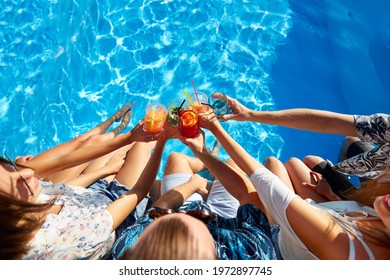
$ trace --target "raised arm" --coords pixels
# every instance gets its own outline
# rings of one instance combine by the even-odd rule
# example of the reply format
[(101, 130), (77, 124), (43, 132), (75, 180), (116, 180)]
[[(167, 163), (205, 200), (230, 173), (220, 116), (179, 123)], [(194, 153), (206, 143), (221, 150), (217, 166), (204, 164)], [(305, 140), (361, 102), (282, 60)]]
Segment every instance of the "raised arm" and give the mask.
[(232, 138), (223, 128), (214, 114), (210, 111), (211, 112), (201, 115), (200, 116), (200, 125), (205, 128), (211, 131), (221, 144), (229, 155), (238, 166), (249, 176), (257, 169), (264, 166), (255, 159)]
[(224, 162), (215, 157), (209, 153), (205, 146), (204, 133), (203, 131), (195, 138), (186, 138), (178, 137), (184, 144), (188, 145), (196, 157), (200, 159), (212, 174), (217, 178), (230, 194), (238, 200), (241, 205), (246, 204), (252, 204), (261, 209), (263, 207), (254, 187), (246, 177)]
[(223, 128), (213, 115), (214, 114), (202, 115), (201, 124), (209, 129), (214, 134), (230, 156), (242, 170), (251, 177), (251, 180), (260, 198), (266, 209), (281, 226), (284, 230), (289, 231), (292, 227), (292, 235), (296, 235), (311, 252), (321, 259), (348, 259), (348, 237), (345, 231), (330, 218), (297, 196), (273, 174), (244, 150)]
[(35, 171), (36, 176), (40, 178), (44, 177), (54, 172), (78, 165), (89, 161), (111, 152), (121, 147), (132, 143), (136, 141), (144, 142), (148, 142), (156, 139), (158, 133), (149, 133), (143, 132), (142, 127), (143, 123), (141, 122), (129, 132), (119, 135), (114, 138), (95, 145), (81, 148), (64, 155), (58, 158), (53, 158), (45, 160), (36, 160), (34, 158), (25, 163), (24, 166), (31, 168)]
[(357, 136), (356, 133), (355, 121), (353, 115), (344, 114), (321, 110), (298, 108), (275, 111), (258, 111), (250, 109), (241, 104), (238, 100), (228, 97), (228, 100), (232, 113), (217, 118), (223, 121), (231, 120), (259, 122), (261, 123), (281, 126), (298, 129), (349, 136)]
[(165, 125), (165, 131), (162, 133), (157, 141), (154, 151), (139, 178), (132, 189), (113, 202), (106, 208), (112, 216), (114, 221), (114, 229), (134, 210), (137, 205), (149, 192), (156, 178), (159, 169), (164, 148), (167, 141), (172, 138), (176, 137), (176, 130), (169, 125)]

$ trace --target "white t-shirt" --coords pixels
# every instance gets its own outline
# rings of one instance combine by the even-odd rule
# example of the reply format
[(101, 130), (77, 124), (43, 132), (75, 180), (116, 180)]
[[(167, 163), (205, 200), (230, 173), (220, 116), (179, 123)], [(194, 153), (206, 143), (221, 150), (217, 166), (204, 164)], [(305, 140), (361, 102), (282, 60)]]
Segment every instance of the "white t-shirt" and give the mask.
[[(275, 175), (267, 169), (262, 167), (258, 169), (252, 174), (250, 178), (264, 206), (274, 218), (276, 222), (280, 225), (280, 231), (278, 237), (278, 243), (282, 257), (285, 259), (302, 260), (314, 260), (318, 259), (302, 242), (291, 227), (286, 216), (286, 210), (291, 201), (295, 198), (302, 199), (294, 193)], [(359, 206), (354, 202), (350, 203), (343, 201), (338, 202), (314, 204), (310, 203), (313, 210), (322, 212), (333, 220), (345, 230), (348, 234), (350, 241), (349, 259), (355, 259), (355, 248), (351, 237), (354, 236), (362, 243), (371, 259), (375, 258), (370, 249), (363, 240), (361, 232), (357, 228), (356, 224), (338, 213), (349, 210), (354, 212)], [(376, 215), (375, 210), (371, 208), (360, 207), (358, 211), (364, 211), (371, 215)]]

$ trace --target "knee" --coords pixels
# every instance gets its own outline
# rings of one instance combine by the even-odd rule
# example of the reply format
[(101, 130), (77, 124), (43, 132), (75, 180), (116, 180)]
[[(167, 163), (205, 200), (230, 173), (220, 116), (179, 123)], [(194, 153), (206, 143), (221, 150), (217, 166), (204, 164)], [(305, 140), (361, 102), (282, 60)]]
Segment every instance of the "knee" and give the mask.
[(283, 165), (281, 161), (275, 157), (273, 156), (269, 156), (271, 157), (268, 157), (264, 160), (263, 165), (269, 169), (273, 166), (282, 165)]
[(350, 136), (346, 136), (343, 141), (341, 148), (341, 152), (345, 154), (347, 153), (347, 151), (352, 144), (356, 142), (360, 142), (361, 140), (359, 138)]
[(303, 160), (303, 161), (307, 167), (308, 166), (311, 170), (313, 168), (320, 163), (325, 161), (324, 159), (318, 156), (311, 155), (307, 155)]
[(343, 145), (347, 145), (348, 146), (355, 142), (357, 142), (361, 141), (358, 137), (350, 136), (346, 136), (343, 141)]
[(176, 164), (174, 163), (180, 162), (184, 160), (185, 160), (185, 155), (181, 153), (177, 152), (172, 152), (168, 157), (167, 161), (167, 165)]
[(294, 166), (298, 166), (296, 165), (302, 164), (302, 162), (299, 158), (293, 157), (289, 158), (284, 164), (284, 165), (288, 171), (290, 169)]

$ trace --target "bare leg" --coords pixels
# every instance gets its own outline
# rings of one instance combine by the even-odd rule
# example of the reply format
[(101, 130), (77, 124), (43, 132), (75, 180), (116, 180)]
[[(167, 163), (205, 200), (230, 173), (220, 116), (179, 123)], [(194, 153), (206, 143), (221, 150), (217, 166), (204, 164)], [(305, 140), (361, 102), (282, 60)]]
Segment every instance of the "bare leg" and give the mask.
[[(90, 163), (86, 162), (77, 166), (60, 171), (49, 175), (42, 179), (56, 183), (57, 183), (70, 180), (79, 176), (88, 165)], [(87, 140), (82, 142), (79, 148), (81, 147), (85, 147), (93, 145), (113, 138), (113, 134), (101, 134), (103, 135), (90, 136)]]
[(174, 152), (169, 155), (166, 166), (164, 170), (164, 176), (167, 175), (177, 173), (186, 173), (193, 174), (198, 172), (204, 169), (205, 167), (202, 161), (201, 161), (197, 158), (188, 156), (180, 153)]
[(128, 188), (132, 188), (138, 180), (146, 165), (151, 155), (151, 153), (156, 144), (156, 141), (146, 143), (140, 142), (136, 142), (133, 146), (127, 153), (126, 160), (120, 171), (119, 171), (115, 177), (120, 183), (128, 187)]
[[(111, 117), (86, 133), (68, 142), (59, 145), (42, 153), (34, 158), (36, 160), (44, 160), (51, 157), (58, 157), (71, 152), (80, 148), (88, 146), (104, 141), (114, 138), (116, 134), (121, 132), (128, 124), (131, 114), (130, 107), (131, 109), (132, 104), (128, 104), (123, 107)], [(54, 173), (43, 179), (56, 183), (61, 182), (75, 178), (80, 175), (89, 163), (87, 163)], [(115, 121), (119, 120), (123, 115), (123, 119), (121, 125), (113, 131), (103, 134)], [(100, 166), (104, 166), (108, 161), (110, 157), (101, 156), (101, 162)]]
[[(113, 156), (119, 152), (123, 152), (126, 153), (131, 149), (134, 144), (130, 144), (112, 152), (89, 163), (82, 173), (85, 174), (91, 173), (105, 166), (111, 161), (113, 160)], [(116, 174), (114, 174), (101, 179), (106, 179), (109, 183), (110, 182), (115, 178)]]
[(318, 156), (309, 155), (304, 158), (303, 161), (308, 168), (312, 169), (319, 164), (325, 161), (326, 160)]
[(328, 199), (319, 194), (314, 190), (313, 190), (301, 184), (304, 182), (308, 182), (314, 184), (316, 183), (313, 178), (310, 174), (311, 170), (306, 164), (297, 158), (292, 157), (285, 164), (285, 166), (291, 179), (295, 192), (304, 199), (309, 198), (313, 200), (318, 203), (323, 202), (329, 201)]
[(75, 150), (81, 147), (86, 140), (91, 136), (100, 135), (106, 132), (106, 131), (113, 123), (121, 118), (126, 111), (128, 111), (132, 104), (127, 104), (124, 106), (112, 116), (105, 121), (100, 124), (89, 131), (65, 143), (60, 144), (50, 149), (45, 151), (38, 155), (34, 157), (34, 160), (39, 159), (52, 158), (56, 158), (62, 156)]
[[(114, 129), (109, 132), (112, 133), (116, 136), (122, 132), (127, 126), (131, 118), (132, 114), (132, 111), (130, 106), (129, 108), (125, 113), (123, 116), (122, 121), (120, 125)], [(132, 102), (131, 106), (133, 104)]]
[[(192, 175), (206, 168), (202, 161), (195, 157), (188, 156), (181, 153), (173, 152), (168, 157), (166, 165), (164, 169), (164, 177), (161, 183), (160, 190), (160, 195), (162, 195), (174, 187), (183, 183), (189, 180)], [(198, 193), (194, 193), (185, 201), (183, 205), (192, 201), (206, 199), (208, 195), (202, 195)], [(174, 174), (178, 174), (177, 177), (168, 179), (169, 175), (173, 175)], [(210, 189), (212, 185), (211, 181), (206, 188)], [(188, 173), (188, 177), (184, 175)]]
[(153, 185), (150, 190), (150, 192), (149, 194), (153, 202), (157, 201), (160, 198), (161, 194), (161, 180), (155, 180), (154, 184)]
[[(368, 142), (367, 141), (363, 141), (357, 137), (347, 136), (344, 140), (342, 144), (342, 146), (340, 150), (339, 160), (342, 161), (357, 155), (358, 154), (368, 151), (374, 148), (375, 147)], [(352, 144), (354, 144), (354, 147), (351, 147)]]

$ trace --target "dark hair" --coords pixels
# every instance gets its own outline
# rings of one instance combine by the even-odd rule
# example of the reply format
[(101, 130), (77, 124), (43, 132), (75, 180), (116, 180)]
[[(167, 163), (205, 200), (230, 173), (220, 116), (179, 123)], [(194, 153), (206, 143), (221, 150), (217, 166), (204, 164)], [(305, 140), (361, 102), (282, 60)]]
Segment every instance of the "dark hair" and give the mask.
[[(28, 241), (33, 237), (36, 232), (44, 222), (44, 212), (48, 210), (53, 204), (53, 200), (47, 203), (37, 204), (20, 200), (0, 191), (0, 221), (1, 219), (0, 228), (0, 259), (7, 260), (20, 259), (27, 253), (29, 249), (27, 245)], [(36, 215), (31, 215), (35, 213), (42, 213), (42, 216)]]
[[(0, 190), (0, 259), (5, 260), (20, 259), (27, 253), (29, 249), (27, 245), (29, 241), (44, 222), (44, 212), (51, 208), (54, 203), (55, 198), (48, 202), (39, 204), (23, 201), (8, 194)], [(0, 157), (0, 164), (12, 164), (7, 160), (1, 157)], [(42, 215), (33, 215), (38, 213), (42, 213)]]

